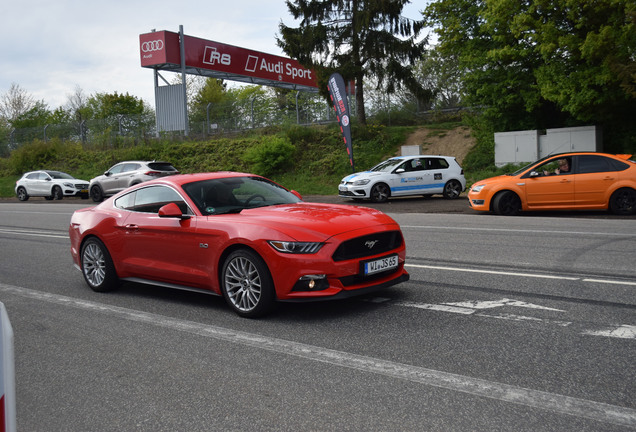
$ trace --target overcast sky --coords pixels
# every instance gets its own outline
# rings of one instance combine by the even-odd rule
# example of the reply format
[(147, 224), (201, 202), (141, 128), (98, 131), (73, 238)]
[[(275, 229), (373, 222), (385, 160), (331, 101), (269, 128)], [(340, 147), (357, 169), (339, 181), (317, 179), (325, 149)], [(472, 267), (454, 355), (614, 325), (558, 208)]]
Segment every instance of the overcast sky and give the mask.
[[(295, 25), (283, 0), (181, 0), (155, 0), (151, 1), (131, 0), (1, 0), (0, 5), (0, 95), (5, 94), (14, 82), (36, 100), (43, 100), (51, 110), (63, 106), (78, 85), (87, 97), (95, 93), (126, 93), (141, 98), (154, 107), (153, 69), (141, 68), (139, 54), (139, 35), (155, 29), (178, 32), (181, 24), (187, 35), (277, 55), (285, 55), (276, 44), (276, 36), (281, 19), (286, 25)], [(416, 0), (404, 9), (404, 16), (420, 20), (425, 1)], [(172, 80), (172, 72), (165, 79)]]

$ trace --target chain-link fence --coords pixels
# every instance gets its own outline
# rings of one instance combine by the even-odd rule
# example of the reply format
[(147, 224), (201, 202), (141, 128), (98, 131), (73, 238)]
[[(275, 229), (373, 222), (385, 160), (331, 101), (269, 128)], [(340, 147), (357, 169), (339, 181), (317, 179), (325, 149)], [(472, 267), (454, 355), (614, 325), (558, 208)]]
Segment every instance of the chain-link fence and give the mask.
[[(207, 137), (265, 127), (289, 124), (306, 125), (336, 121), (333, 110), (319, 95), (298, 92), (282, 99), (260, 97), (217, 104), (211, 104), (189, 113), (189, 138), (194, 139), (203, 139)], [(6, 156), (13, 150), (24, 144), (37, 140), (47, 141), (53, 139), (79, 142), (86, 148), (114, 148), (136, 146), (164, 136), (175, 137), (183, 137), (186, 131), (164, 132), (157, 133), (154, 114), (143, 116), (118, 115), (105, 119), (77, 121), (61, 124), (51, 124), (38, 127), (0, 130), (0, 156)]]

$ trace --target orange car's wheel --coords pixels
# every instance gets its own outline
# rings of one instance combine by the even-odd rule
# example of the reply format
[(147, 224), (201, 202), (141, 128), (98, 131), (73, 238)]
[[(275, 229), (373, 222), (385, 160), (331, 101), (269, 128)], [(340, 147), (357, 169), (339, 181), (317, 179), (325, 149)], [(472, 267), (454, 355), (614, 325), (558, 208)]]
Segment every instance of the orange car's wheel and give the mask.
[(629, 188), (621, 188), (614, 192), (611, 197), (609, 203), (609, 207), (612, 213), (619, 215), (628, 215), (633, 214), (636, 210), (636, 190)]
[(492, 208), (494, 212), (500, 215), (511, 216), (517, 215), (521, 209), (521, 202), (518, 196), (514, 192), (508, 191), (504, 191), (499, 193), (494, 197), (493, 201)]

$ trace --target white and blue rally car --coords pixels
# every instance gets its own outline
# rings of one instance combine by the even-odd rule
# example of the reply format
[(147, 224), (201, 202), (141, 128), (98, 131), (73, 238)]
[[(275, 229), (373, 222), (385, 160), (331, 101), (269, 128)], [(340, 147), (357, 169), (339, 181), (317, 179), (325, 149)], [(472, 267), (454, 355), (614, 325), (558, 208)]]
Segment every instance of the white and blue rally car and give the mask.
[(380, 163), (367, 171), (355, 173), (343, 178), (339, 186), (339, 196), (354, 199), (370, 199), (374, 202), (385, 202), (390, 197), (417, 195), (428, 196), (441, 193), (446, 199), (457, 199), (465, 189), (466, 183), (462, 168), (454, 157), (434, 155), (395, 156)]

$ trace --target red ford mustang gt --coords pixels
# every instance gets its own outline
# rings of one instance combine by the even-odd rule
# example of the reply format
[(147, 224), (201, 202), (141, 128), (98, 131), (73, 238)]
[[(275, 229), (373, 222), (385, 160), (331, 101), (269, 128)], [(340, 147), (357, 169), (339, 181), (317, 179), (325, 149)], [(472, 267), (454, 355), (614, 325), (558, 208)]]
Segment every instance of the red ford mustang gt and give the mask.
[(298, 195), (263, 177), (244, 173), (218, 172), (164, 177), (129, 188), (94, 207), (78, 210), (73, 214), (69, 230), (73, 260), (92, 289), (101, 292), (115, 289), (121, 281), (139, 282), (222, 295), (235, 312), (246, 317), (260, 316), (269, 311), (275, 302), (342, 298), (388, 287), (410, 278), (404, 268), (405, 244), (399, 225), (390, 217), (379, 211), (363, 207), (309, 203), (302, 201)]

